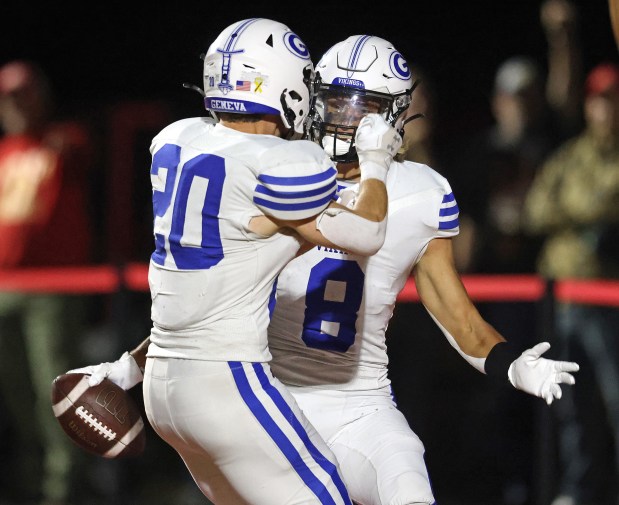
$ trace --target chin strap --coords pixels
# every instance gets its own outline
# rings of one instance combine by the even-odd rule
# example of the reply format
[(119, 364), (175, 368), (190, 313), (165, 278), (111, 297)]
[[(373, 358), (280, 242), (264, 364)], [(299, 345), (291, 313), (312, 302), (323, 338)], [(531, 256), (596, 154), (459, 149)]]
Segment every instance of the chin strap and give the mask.
[(194, 84), (188, 83), (183, 83), (182, 85), (185, 89), (189, 89), (198, 92), (203, 98), (205, 97), (205, 93), (203, 89), (198, 86)]
[[(398, 130), (401, 136), (404, 137), (404, 128), (406, 124), (416, 119), (425, 118), (425, 115), (422, 113), (417, 113), (405, 119)], [(412, 94), (422, 81), (418, 79), (413, 82), (413, 83), (408, 93), (412, 101)], [(397, 119), (405, 109), (403, 109), (397, 113), (394, 119), (393, 123), (395, 123)]]
[(423, 118), (425, 118), (425, 115), (422, 113), (417, 113), (408, 118), (403, 121), (402, 128), (403, 129), (406, 124), (416, 119)]
[[(188, 83), (183, 83), (182, 85), (185, 89), (189, 89), (193, 91), (195, 91), (200, 94), (203, 100), (205, 99), (205, 93), (203, 89), (198, 86), (194, 84)], [(211, 118), (216, 122), (218, 122), (219, 121), (217, 116), (216, 113), (211, 110), (207, 109), (206, 111)]]

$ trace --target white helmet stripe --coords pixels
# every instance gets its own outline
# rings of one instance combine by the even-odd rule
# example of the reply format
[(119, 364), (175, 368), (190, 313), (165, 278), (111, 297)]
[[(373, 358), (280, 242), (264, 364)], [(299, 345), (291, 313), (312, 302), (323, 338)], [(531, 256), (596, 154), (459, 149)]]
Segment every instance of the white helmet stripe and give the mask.
[(241, 35), (246, 29), (250, 25), (258, 20), (260, 18), (253, 18), (241, 22), (237, 28), (233, 30), (226, 41), (224, 45), (224, 51), (228, 52), (233, 50), (237, 43), (240, 39)]

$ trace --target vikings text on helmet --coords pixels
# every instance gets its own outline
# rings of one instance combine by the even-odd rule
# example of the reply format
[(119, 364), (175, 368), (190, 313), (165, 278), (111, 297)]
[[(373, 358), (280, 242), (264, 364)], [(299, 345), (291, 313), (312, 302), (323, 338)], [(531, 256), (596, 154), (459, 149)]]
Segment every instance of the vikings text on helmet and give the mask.
[(412, 75), (407, 63), (402, 55), (390, 42), (379, 37), (367, 35), (356, 35), (336, 44), (327, 51), (316, 66), (316, 72), (312, 96), (312, 107), (309, 120), (309, 134), (311, 139), (319, 143), (334, 161), (348, 162), (357, 160), (354, 142), (356, 128), (362, 117), (369, 113), (380, 113), (389, 123), (401, 132), (403, 125), (403, 113), (408, 107), (414, 87)]

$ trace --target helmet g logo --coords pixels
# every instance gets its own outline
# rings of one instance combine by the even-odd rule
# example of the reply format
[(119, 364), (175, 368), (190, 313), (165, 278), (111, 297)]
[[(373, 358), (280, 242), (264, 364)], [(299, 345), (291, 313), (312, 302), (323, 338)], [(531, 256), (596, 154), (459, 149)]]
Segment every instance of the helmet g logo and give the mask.
[(407, 63), (403, 56), (398, 52), (394, 51), (390, 56), (389, 66), (393, 73), (398, 79), (405, 80), (409, 79), (411, 77), (411, 73)]
[(287, 49), (293, 54), (298, 57), (302, 59), (309, 59), (310, 55), (308, 49), (299, 36), (292, 32), (287, 32), (284, 36), (284, 42)]

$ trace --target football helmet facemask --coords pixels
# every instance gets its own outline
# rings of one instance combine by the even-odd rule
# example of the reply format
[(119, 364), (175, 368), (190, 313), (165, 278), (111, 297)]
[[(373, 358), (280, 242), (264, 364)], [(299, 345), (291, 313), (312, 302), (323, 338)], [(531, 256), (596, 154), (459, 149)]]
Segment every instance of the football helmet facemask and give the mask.
[(308, 121), (308, 132), (310, 139), (320, 144), (335, 162), (349, 162), (357, 160), (354, 138), (359, 121), (368, 113), (379, 113), (403, 135), (403, 114), (408, 108), (415, 85), (408, 64), (390, 42), (378, 37), (366, 35), (356, 35), (336, 44), (327, 51), (316, 66), (316, 72), (312, 90), (311, 112)]
[(308, 50), (302, 40), (284, 24), (267, 19), (255, 18), (237, 22), (224, 29), (210, 47), (204, 57), (204, 107), (215, 115), (219, 112), (246, 114), (272, 114), (281, 116), (284, 126), (303, 135), (310, 104), (309, 89), (313, 76), (313, 67)]

